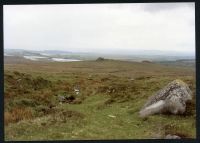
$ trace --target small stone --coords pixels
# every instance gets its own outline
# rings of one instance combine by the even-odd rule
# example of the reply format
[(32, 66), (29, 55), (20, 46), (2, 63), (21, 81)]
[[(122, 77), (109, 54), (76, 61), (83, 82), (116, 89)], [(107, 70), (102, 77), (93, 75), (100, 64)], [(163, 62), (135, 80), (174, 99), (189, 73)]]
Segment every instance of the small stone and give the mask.
[(18, 79), (17, 82), (21, 81), (23, 79)]
[(79, 92), (79, 90), (78, 89), (74, 89), (75, 92)]
[(92, 80), (92, 75), (89, 75), (87, 79), (90, 80)]
[(164, 138), (167, 139), (180, 139), (182, 138), (176, 135), (173, 135), (169, 134)]
[(65, 97), (61, 95), (57, 95), (59, 96), (57, 97), (59, 101), (60, 102), (64, 102), (65, 101)]
[(107, 115), (109, 116), (107, 117), (116, 118), (116, 116), (112, 115)]
[(77, 95), (78, 95), (80, 91), (78, 90), (80, 89), (74, 88), (74, 90), (76, 94)]

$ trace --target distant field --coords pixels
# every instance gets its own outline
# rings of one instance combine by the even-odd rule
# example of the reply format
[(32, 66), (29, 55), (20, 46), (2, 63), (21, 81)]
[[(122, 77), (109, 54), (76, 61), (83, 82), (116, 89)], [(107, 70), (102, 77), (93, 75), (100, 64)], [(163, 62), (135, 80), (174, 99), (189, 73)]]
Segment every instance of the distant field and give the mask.
[[(195, 99), (196, 91), (195, 70), (194, 66), (167, 66), (162, 64), (148, 63), (132, 62), (112, 60), (68, 62), (64, 63), (57, 62), (37, 61), (24, 60), (22, 57), (4, 57), (4, 77), (5, 127), (5, 136), (6, 140), (48, 140), (101, 139), (135, 139), (162, 138), (167, 134), (177, 134), (184, 138), (196, 138), (196, 118)], [(170, 82), (176, 79), (180, 79), (187, 83), (193, 92), (193, 101), (187, 105), (187, 112), (183, 115), (155, 115), (151, 116), (146, 120), (139, 119), (138, 112), (150, 96)], [(69, 97), (69, 100), (64, 103), (59, 102), (60, 96)], [(76, 94), (75, 89), (80, 91)]]

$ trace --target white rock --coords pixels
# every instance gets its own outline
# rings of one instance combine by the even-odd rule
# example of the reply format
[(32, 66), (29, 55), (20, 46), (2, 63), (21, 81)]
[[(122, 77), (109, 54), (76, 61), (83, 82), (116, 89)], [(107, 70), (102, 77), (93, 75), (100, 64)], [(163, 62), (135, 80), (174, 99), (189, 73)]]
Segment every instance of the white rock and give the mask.
[(116, 116), (112, 115), (107, 115), (112, 118), (116, 118)]
[(180, 139), (182, 138), (176, 135), (173, 135), (169, 134), (164, 138), (167, 139)]

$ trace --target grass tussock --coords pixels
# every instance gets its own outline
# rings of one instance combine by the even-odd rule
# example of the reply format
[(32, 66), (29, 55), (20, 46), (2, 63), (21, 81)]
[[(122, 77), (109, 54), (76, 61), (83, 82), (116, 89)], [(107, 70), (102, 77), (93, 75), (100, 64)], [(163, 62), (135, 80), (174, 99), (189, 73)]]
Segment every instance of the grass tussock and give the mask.
[(5, 112), (4, 117), (5, 117), (4, 119), (5, 125), (8, 125), (10, 123), (15, 123), (21, 120), (27, 119), (29, 120), (33, 118), (33, 115), (32, 110), (31, 110), (27, 108), (17, 107), (19, 108), (13, 108), (10, 112), (6, 111), (8, 112)]

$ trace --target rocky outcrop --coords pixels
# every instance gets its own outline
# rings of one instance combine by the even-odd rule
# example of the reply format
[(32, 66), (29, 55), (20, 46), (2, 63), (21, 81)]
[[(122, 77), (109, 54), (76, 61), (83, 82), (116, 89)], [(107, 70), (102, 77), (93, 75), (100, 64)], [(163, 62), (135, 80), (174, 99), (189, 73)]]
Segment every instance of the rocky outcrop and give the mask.
[(103, 61), (106, 60), (102, 57), (99, 57), (95, 60), (98, 61)]
[(174, 80), (162, 89), (160, 90), (154, 95), (150, 97), (144, 106), (140, 111), (140, 117), (146, 117), (153, 114), (162, 113), (166, 113), (166, 112), (174, 114), (182, 114), (185, 112), (186, 108), (186, 102), (192, 100), (192, 93), (187, 84), (180, 80)]
[(147, 60), (143, 60), (142, 63), (152, 63), (152, 62)]

